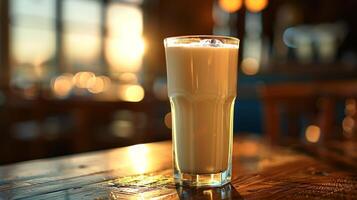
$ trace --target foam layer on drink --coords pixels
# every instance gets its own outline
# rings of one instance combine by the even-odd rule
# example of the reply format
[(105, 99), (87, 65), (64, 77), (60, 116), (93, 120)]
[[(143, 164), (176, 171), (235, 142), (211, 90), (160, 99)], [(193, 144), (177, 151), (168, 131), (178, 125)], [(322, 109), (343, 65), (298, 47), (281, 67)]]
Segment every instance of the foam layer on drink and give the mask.
[(175, 164), (177, 169), (185, 173), (202, 174), (222, 172), (227, 169), (229, 161), (229, 155), (231, 152), (231, 144), (233, 117), (233, 107), (236, 94), (237, 70), (237, 57), (238, 47), (233, 45), (216, 47), (193, 45), (175, 45), (166, 47), (167, 72), (168, 78), (168, 91), (170, 99), (173, 121), (173, 138), (175, 155)]

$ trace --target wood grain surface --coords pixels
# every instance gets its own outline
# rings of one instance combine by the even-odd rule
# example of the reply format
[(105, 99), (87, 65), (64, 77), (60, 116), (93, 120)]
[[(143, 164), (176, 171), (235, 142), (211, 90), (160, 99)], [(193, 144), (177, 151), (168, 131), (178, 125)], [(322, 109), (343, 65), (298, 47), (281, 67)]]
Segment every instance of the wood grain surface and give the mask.
[(357, 143), (350, 141), (341, 142), (337, 141), (320, 144), (314, 144), (296, 145), (288, 148), (268, 145), (258, 138), (251, 137), (235, 138), (233, 158), (233, 178), (232, 183), (220, 188), (187, 188), (177, 187), (173, 184), (171, 164), (171, 141), (144, 144), (109, 150), (64, 157), (31, 161), (0, 167), (0, 199), (138, 199), (290, 199), (357, 199)]

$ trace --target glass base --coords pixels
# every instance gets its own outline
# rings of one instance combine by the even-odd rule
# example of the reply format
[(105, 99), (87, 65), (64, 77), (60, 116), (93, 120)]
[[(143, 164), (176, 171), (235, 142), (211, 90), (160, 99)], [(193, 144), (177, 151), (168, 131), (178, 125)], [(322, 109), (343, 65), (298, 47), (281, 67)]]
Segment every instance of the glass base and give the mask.
[(180, 186), (199, 187), (220, 187), (230, 182), (231, 180), (231, 171), (232, 170), (228, 169), (227, 170), (219, 173), (209, 174), (191, 174), (179, 172), (178, 170), (175, 170), (174, 175), (175, 184)]

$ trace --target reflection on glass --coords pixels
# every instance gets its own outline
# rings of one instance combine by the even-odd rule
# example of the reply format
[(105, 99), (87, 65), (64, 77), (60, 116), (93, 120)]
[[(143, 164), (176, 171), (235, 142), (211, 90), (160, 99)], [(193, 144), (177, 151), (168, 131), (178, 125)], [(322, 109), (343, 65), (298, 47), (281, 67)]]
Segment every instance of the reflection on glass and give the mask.
[(64, 12), (63, 16), (64, 24), (64, 33), (63, 37), (64, 43), (64, 54), (67, 60), (76, 68), (82, 69), (88, 67), (86, 64), (94, 63), (98, 60), (100, 51), (100, 5), (98, 1), (76, 0), (67, 0), (63, 2), (63, 8)]
[(221, 187), (213, 188), (204, 188), (184, 187), (177, 187), (176, 189), (180, 199), (207, 199), (211, 200), (216, 199), (220, 200), (221, 199), (229, 200), (231, 199), (235, 199), (240, 200), (238, 199), (243, 199), (241, 195), (239, 193), (231, 184), (227, 184), (227, 185)]
[(137, 173), (145, 173), (148, 167), (148, 161), (147, 157), (149, 152), (149, 148), (144, 144), (140, 144), (142, 145), (137, 145), (128, 147), (129, 157), (132, 165), (132, 169)]
[(208, 190), (204, 190), (203, 193), (204, 196), (212, 200), (213, 200), (213, 194), (212, 189), (206, 189)]
[(108, 8), (107, 17), (108, 20), (106, 25), (108, 29), (108, 37), (106, 40), (106, 57), (113, 73), (128, 72), (137, 72), (141, 69), (142, 59), (144, 52), (145, 45), (144, 40), (142, 36), (143, 26), (143, 19), (142, 12), (139, 7), (132, 5), (125, 5), (117, 3), (118, 4), (113, 4)]

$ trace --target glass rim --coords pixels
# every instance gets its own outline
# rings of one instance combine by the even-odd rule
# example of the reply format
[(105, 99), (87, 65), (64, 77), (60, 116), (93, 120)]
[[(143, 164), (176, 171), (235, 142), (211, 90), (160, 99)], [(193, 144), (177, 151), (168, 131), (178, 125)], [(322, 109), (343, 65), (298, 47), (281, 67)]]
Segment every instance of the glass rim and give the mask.
[(236, 45), (239, 47), (240, 40), (238, 38), (230, 36), (216, 35), (186, 35), (182, 36), (176, 36), (168, 37), (164, 39), (164, 44), (166, 45), (169, 43), (177, 41), (178, 42), (193, 39), (201, 40), (204, 39), (219, 39), (225, 44)]

